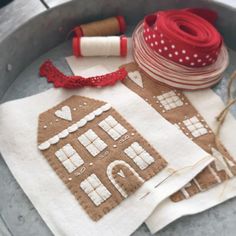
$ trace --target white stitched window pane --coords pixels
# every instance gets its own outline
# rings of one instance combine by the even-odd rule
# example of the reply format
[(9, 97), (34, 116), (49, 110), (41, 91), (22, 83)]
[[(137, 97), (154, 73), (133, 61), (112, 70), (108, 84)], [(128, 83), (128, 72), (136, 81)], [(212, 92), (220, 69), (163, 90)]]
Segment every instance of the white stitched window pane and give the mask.
[(101, 182), (95, 174), (91, 174), (93, 175), (90, 175), (87, 179), (90, 184), (91, 184), (94, 189), (103, 184)]
[(166, 105), (164, 106), (166, 110), (170, 110), (172, 108), (168, 105)]
[(165, 98), (168, 98), (170, 96), (169, 93), (167, 93), (163, 94), (164, 99)]
[(123, 135), (128, 132), (127, 131), (121, 124), (117, 124), (114, 128), (114, 130), (118, 132), (120, 135)]
[(133, 161), (138, 165), (141, 170), (142, 170), (148, 167), (148, 164), (146, 162), (145, 163), (141, 157), (138, 156), (134, 158)]
[(107, 146), (107, 144), (99, 138), (97, 139), (92, 143), (96, 146), (95, 147), (100, 151), (103, 151)]
[(68, 159), (64, 152), (61, 150), (63, 149), (59, 149), (59, 150), (55, 152), (56, 157), (62, 162)]
[(171, 103), (168, 105), (172, 108), (175, 108), (176, 107), (175, 103)]
[(161, 101), (161, 104), (164, 106), (168, 105), (167, 101), (166, 100), (162, 100), (164, 101)]
[(191, 123), (189, 119), (188, 120), (184, 120), (183, 122), (185, 125), (186, 126), (192, 125), (191, 124)]
[(200, 129), (199, 130), (200, 134), (203, 135), (209, 132), (206, 130), (208, 129), (202, 128)]
[(99, 124), (99, 125), (104, 131), (108, 132), (111, 128), (107, 123), (106, 121), (101, 121)]
[(66, 161), (62, 162), (62, 163), (69, 173), (73, 172), (76, 168), (76, 167), (68, 158)]
[(202, 123), (199, 122), (194, 125), (194, 126), (199, 129), (202, 128), (203, 128), (203, 127)]
[(91, 143), (91, 144), (86, 147), (86, 148), (90, 153), (92, 156), (97, 156), (95, 155), (99, 154), (100, 151), (99, 151), (93, 143)]
[(108, 133), (111, 137), (115, 140), (119, 139), (121, 136), (121, 135), (112, 128), (112, 129), (109, 130)]
[(144, 152), (140, 154), (140, 156), (147, 164), (148, 162), (148, 166), (149, 165), (154, 162), (154, 158), (151, 156), (150, 155), (150, 154), (145, 151)]
[(195, 117), (193, 117), (189, 120), (193, 123), (195, 123), (199, 122), (198, 118), (194, 116)]
[(85, 133), (85, 135), (92, 143), (95, 139), (99, 138), (98, 137), (94, 131), (90, 129)]
[(89, 139), (83, 134), (84, 135), (79, 136), (78, 139), (81, 144), (86, 147), (87, 146), (91, 143)]
[(82, 159), (78, 154), (79, 153), (77, 153), (73, 154), (70, 158), (70, 161), (77, 167), (81, 166), (82, 164), (83, 166), (84, 161)]
[(184, 103), (180, 100), (176, 101), (175, 100), (175, 104), (178, 106), (182, 106), (183, 104)]
[(84, 192), (88, 194), (89, 198), (93, 201), (96, 206), (100, 205), (103, 202), (111, 196), (111, 194), (107, 189), (101, 182), (95, 174), (93, 174), (88, 177), (88, 178), (81, 182), (80, 186), (84, 191)]
[(179, 97), (175, 95), (175, 96), (172, 97), (173, 101), (179, 101)]
[(92, 201), (93, 201), (96, 206), (99, 206), (103, 201), (103, 199), (94, 191), (92, 191), (92, 192), (88, 194), (88, 195)]
[(192, 132), (196, 129), (194, 125), (191, 125), (187, 126), (188, 130)]
[(64, 146), (63, 145), (62, 149), (66, 155), (68, 157), (72, 156), (75, 152), (74, 148), (69, 144), (68, 144)]
[(96, 190), (95, 190), (98, 194), (103, 200), (104, 201), (110, 197), (111, 195), (111, 194), (104, 185), (99, 186)]
[(134, 150), (130, 147), (127, 148), (123, 151), (132, 159), (136, 157), (137, 155)]
[(131, 146), (137, 154), (138, 155), (144, 151), (144, 150), (137, 142), (133, 142), (135, 143), (131, 144)]
[(198, 130), (196, 130), (192, 132), (192, 134), (194, 137), (198, 137), (202, 135), (201, 134)]
[(159, 100), (160, 104), (163, 105), (164, 109), (166, 110), (170, 110), (183, 105), (183, 103), (180, 98), (176, 95), (174, 91), (169, 91), (171, 92), (168, 92), (164, 94), (161, 95), (163, 96), (157, 96), (157, 100)]
[(108, 116), (105, 120), (109, 125), (111, 127), (115, 127), (113, 126), (117, 125), (118, 122), (111, 116)]
[(92, 186), (88, 181), (86, 178), (85, 180), (81, 182), (80, 186), (83, 190), (84, 192), (88, 194), (89, 193), (93, 191), (94, 190)]

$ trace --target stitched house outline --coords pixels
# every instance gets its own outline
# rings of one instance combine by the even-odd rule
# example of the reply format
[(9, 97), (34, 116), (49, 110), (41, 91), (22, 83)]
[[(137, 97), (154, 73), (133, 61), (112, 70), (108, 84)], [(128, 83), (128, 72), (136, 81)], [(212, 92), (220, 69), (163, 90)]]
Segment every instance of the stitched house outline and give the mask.
[[(46, 112), (42, 113), (39, 118), (38, 141), (39, 145), (38, 147), (43, 153), (49, 163), (75, 196), (92, 219), (97, 220), (99, 219), (140, 187), (144, 182), (156, 174), (168, 164), (160, 156), (137, 132), (134, 128), (123, 119), (109, 104), (88, 98), (77, 96), (73, 96)], [(68, 107), (65, 111), (72, 114), (63, 114), (63, 107)], [(131, 157), (127, 152), (131, 147), (133, 152)], [(63, 119), (71, 116), (71, 119)], [(55, 114), (60, 114), (61, 118)]]

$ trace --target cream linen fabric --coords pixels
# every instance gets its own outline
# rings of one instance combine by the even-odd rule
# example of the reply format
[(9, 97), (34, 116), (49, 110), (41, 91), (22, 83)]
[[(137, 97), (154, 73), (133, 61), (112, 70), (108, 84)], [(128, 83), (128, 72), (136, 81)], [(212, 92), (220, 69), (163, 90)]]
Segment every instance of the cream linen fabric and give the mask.
[[(65, 235), (69, 236), (80, 235), (107, 235), (120, 236), (129, 235), (144, 222), (157, 206), (161, 202), (173, 193), (182, 187), (208, 164), (214, 159), (210, 156), (191, 141), (172, 125), (168, 122), (141, 98), (123, 85), (119, 83), (114, 86), (101, 89), (92, 88), (87, 88), (74, 90), (52, 89), (43, 93), (22, 99), (6, 103), (0, 106), (0, 150), (7, 164), (14, 176), (53, 233), (56, 235)], [(97, 222), (92, 221), (50, 166), (37, 147), (37, 135), (38, 115), (61, 102), (72, 95), (80, 95), (108, 102), (156, 149), (169, 164), (165, 169), (147, 182), (131, 196)], [(93, 73), (105, 72), (103, 67), (98, 67), (89, 71)], [(148, 191), (152, 192), (144, 198), (139, 198)], [(172, 170), (180, 170), (176, 174), (171, 175)], [(88, 63), (87, 68), (92, 64)], [(157, 188), (153, 187), (159, 184)]]

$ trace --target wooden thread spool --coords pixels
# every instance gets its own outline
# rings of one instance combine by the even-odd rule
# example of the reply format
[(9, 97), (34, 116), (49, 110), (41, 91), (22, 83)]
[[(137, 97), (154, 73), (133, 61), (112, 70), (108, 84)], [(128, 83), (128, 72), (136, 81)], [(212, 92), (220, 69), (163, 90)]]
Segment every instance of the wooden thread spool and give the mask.
[(121, 56), (123, 57), (127, 55), (127, 38), (124, 36), (107, 36), (103, 37), (99, 36), (101, 37), (74, 37), (72, 43), (73, 52), (74, 56), (78, 57), (85, 56)]
[(87, 24), (83, 24), (75, 28), (74, 27), (74, 31), (75, 35), (79, 37), (84, 36), (107, 36), (123, 34), (124, 33), (126, 28), (126, 24), (125, 20), (123, 16), (115, 16), (117, 17), (113, 17), (98, 21), (92, 22)]

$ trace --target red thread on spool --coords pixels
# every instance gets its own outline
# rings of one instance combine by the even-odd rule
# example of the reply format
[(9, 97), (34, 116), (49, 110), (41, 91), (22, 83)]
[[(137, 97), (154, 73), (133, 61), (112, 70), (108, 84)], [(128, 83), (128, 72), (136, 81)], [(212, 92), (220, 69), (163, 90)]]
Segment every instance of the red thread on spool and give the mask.
[(78, 57), (81, 56), (80, 45), (80, 37), (73, 37), (72, 43), (72, 47), (74, 56)]
[(125, 20), (123, 16), (118, 16), (116, 17), (119, 23), (120, 32), (121, 34), (125, 33), (126, 29), (126, 24)]
[(78, 27), (75, 27), (73, 31), (74, 31), (74, 32), (77, 37), (82, 37), (83, 35), (84, 37), (83, 32), (80, 26), (76, 26)]
[(125, 57), (127, 54), (127, 39), (123, 34), (120, 39), (120, 56)]

